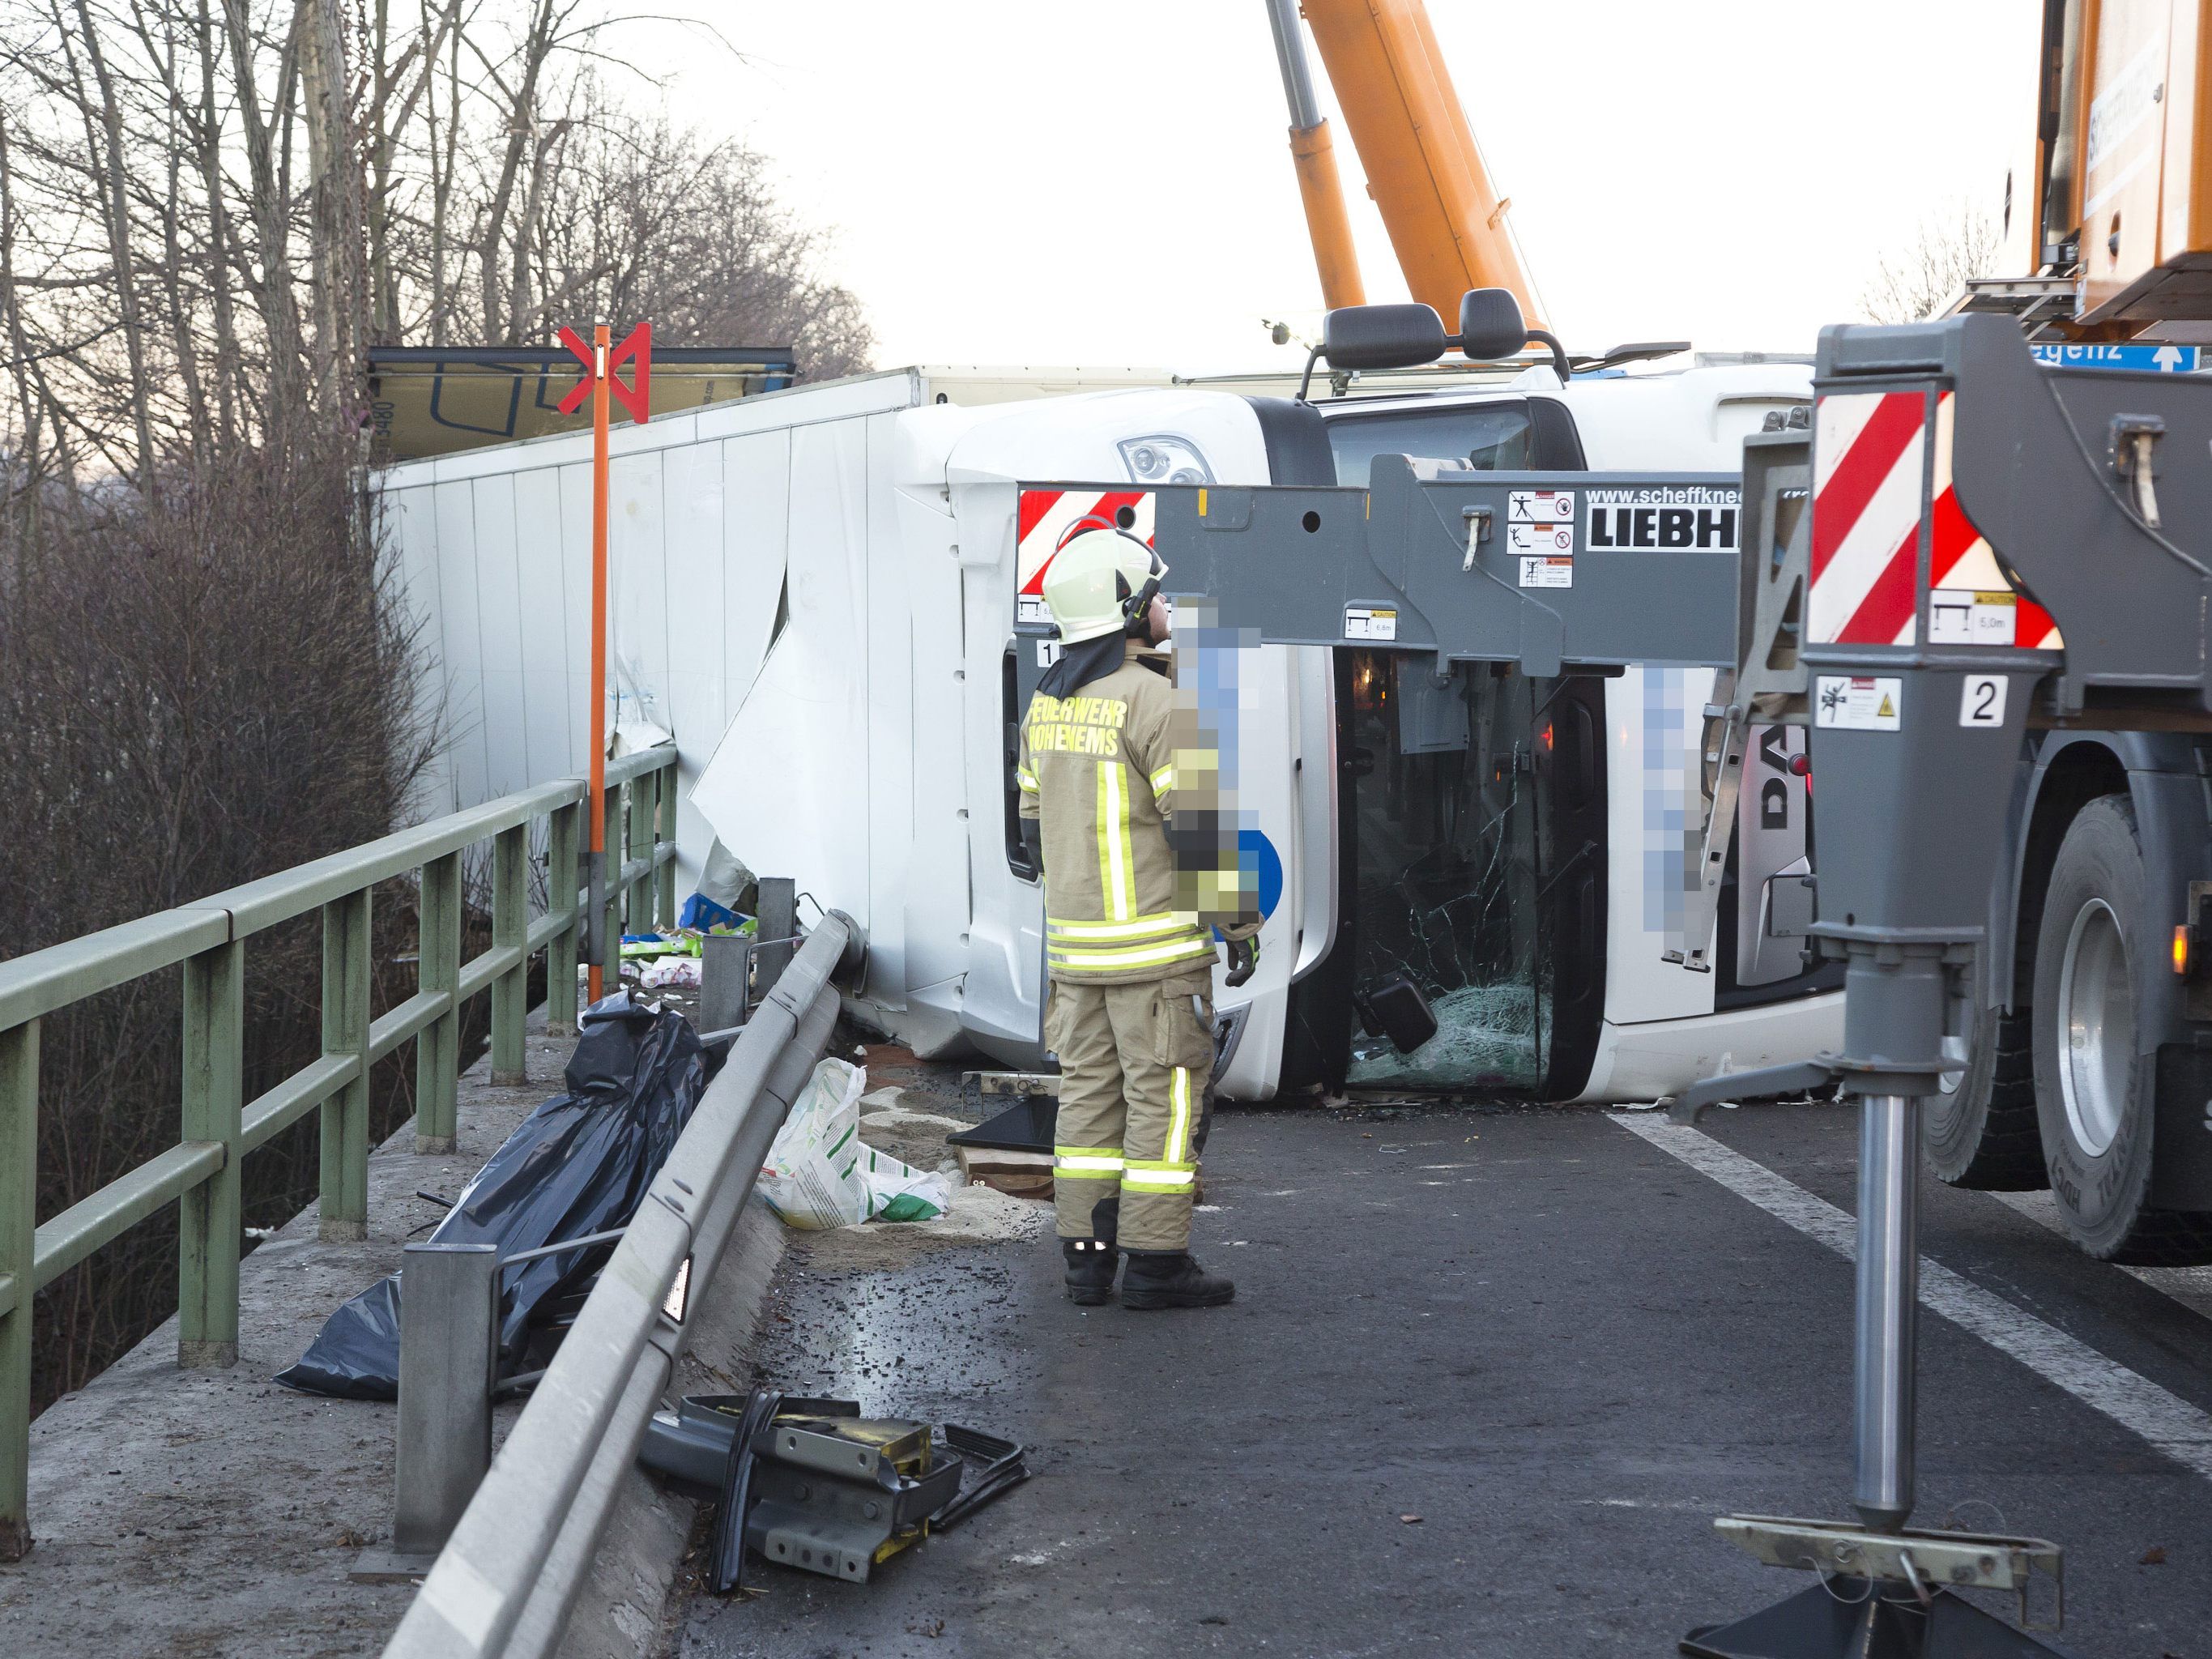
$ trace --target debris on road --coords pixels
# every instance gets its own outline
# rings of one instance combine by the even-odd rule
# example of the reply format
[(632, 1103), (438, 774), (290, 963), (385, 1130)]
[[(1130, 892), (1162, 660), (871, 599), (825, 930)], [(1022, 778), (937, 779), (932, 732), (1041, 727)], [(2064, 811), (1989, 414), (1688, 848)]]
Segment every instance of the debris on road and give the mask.
[(676, 1413), (658, 1413), (648, 1425), (639, 1461), (675, 1483), (720, 1503), (709, 1552), (708, 1583), (717, 1595), (743, 1589), (744, 1554), (748, 1548), (779, 1564), (853, 1582), (866, 1582), (872, 1568), (929, 1534), (947, 1528), (1029, 1477), (1022, 1445), (976, 1429), (905, 1419), (865, 1418), (857, 1401), (803, 1398), (757, 1388), (750, 1395), (687, 1395)]
[(1014, 1197), (1049, 1200), (1053, 1198), (1054, 1139), (1057, 1113), (1056, 1078), (1012, 1073), (969, 1073), (963, 1079), (986, 1105), (1002, 1097), (1012, 1102), (981, 1123), (945, 1137), (956, 1153), (963, 1184), (982, 1184)]
[(921, 1170), (869, 1144), (860, 1137), (860, 1097), (867, 1084), (866, 1069), (834, 1057), (823, 1059), (771, 1146), (757, 1187), (764, 1201), (788, 1226), (814, 1231), (876, 1220), (896, 1222), (933, 1220), (945, 1214), (950, 1205), (949, 1183), (942, 1173)]
[[(539, 1105), (473, 1177), (429, 1237), (434, 1243), (494, 1243), (509, 1255), (626, 1227), (721, 1061), (705, 1053), (681, 1013), (637, 1002), (625, 988), (593, 1005), (580, 1019), (580, 1036), (564, 1074), (568, 1092)], [(337, 1309), (301, 1359), (274, 1379), (290, 1388), (356, 1399), (394, 1400), (398, 1392), (401, 1274), (395, 1272)], [(586, 1295), (614, 1247), (602, 1243), (520, 1263), (504, 1280), (499, 1374), (502, 1380), (539, 1364), (561, 1333), (556, 1319)]]

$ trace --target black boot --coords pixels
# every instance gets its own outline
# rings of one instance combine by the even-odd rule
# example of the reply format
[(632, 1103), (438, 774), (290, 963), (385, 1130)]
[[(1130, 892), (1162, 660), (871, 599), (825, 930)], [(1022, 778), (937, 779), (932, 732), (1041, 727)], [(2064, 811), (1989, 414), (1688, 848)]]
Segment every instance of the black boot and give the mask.
[(1081, 1305), (1101, 1305), (1111, 1298), (1120, 1257), (1115, 1244), (1118, 1219), (1118, 1198), (1099, 1200), (1092, 1212), (1094, 1236), (1087, 1239), (1063, 1238), (1062, 1243), (1066, 1266), (1065, 1284), (1068, 1298)]
[(1081, 1305), (1100, 1305), (1112, 1297), (1118, 1258), (1113, 1248), (1097, 1239), (1065, 1239), (1061, 1241), (1066, 1264), (1065, 1284), (1068, 1298)]
[(1187, 1252), (1130, 1251), (1121, 1292), (1122, 1306), (1133, 1310), (1218, 1306), (1229, 1303), (1234, 1296), (1234, 1284), (1224, 1277), (1207, 1273)]

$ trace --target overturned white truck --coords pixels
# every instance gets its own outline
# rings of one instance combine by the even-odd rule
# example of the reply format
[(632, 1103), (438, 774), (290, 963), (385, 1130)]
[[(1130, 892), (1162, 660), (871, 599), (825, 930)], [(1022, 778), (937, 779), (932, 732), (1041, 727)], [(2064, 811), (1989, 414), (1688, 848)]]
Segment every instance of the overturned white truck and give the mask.
[[(614, 433), (611, 516), (612, 678), (619, 722), (673, 733), (687, 794), (679, 818), (684, 870), (695, 878), (714, 840), (866, 926), (872, 966), (854, 1012), (927, 1055), (973, 1049), (1012, 1066), (1041, 1061), (1042, 899), (1015, 822), (1011, 734), (1051, 646), (1035, 579), (1066, 523), (1097, 513), (1149, 532), (1150, 484), (1363, 482), (1375, 454), (1408, 453), (1496, 469), (1735, 471), (1744, 434), (1810, 396), (1802, 364), (1748, 363), (1656, 370), (1599, 362), (1565, 380), (1540, 363), (1358, 382), (1351, 394), (1297, 402), (1281, 382), (1183, 384), (1151, 374), (908, 369), (773, 393)], [(1802, 954), (1811, 851), (1797, 731), (1757, 733), (1705, 974), (1662, 960), (1683, 944), (1683, 896), (1699, 831), (1698, 744), (1711, 673), (1656, 668), (1551, 680), (1463, 667), (1448, 687), (1401, 685), (1397, 656), (1342, 646), (1254, 649), (1241, 664), (1240, 803), (1267, 915), (1258, 974), (1217, 999), (1226, 1022), (1225, 1096), (1258, 1101), (1319, 1082), (1564, 1100), (1646, 1100), (1706, 1075), (1811, 1055), (1839, 1036), (1839, 981)], [(439, 785), (441, 811), (583, 766), (588, 656), (589, 437), (559, 436), (394, 466), (380, 480), (385, 529), (454, 734)], [(1401, 971), (1427, 996), (1441, 1029), (1410, 1055), (1361, 1028), (1357, 994)], [(1672, 514), (1596, 501), (1561, 507), (1606, 537), (1672, 534)], [(1112, 480), (1095, 491), (1022, 491), (1024, 480)]]

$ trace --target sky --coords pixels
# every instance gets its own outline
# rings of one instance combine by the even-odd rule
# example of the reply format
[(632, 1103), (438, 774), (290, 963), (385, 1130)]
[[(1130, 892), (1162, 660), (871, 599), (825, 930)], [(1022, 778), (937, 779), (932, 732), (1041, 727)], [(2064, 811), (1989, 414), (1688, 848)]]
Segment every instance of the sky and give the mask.
[[(874, 327), (879, 367), (912, 362), (1163, 366), (1189, 373), (1285, 367), (1303, 352), (1270, 343), (1262, 319), (1314, 330), (1322, 303), (1287, 147), (1287, 116), (1263, 0), (655, 0), (653, 12), (711, 21), (734, 52), (680, 22), (629, 21), (601, 44), (652, 69), (676, 120), (750, 143), (772, 159), (793, 209), (836, 234), (826, 269), (860, 296)], [(1473, 128), (1503, 194), (1553, 326), (1578, 352), (1636, 339), (1688, 338), (1701, 349), (1808, 351), (1821, 323), (1851, 319), (1877, 260), (1974, 204), (1994, 217), (2030, 135), (2038, 0), (1430, 0), (1431, 17)], [(1317, 57), (1314, 73), (1333, 127), (1370, 301), (1405, 298), (1404, 286)]]

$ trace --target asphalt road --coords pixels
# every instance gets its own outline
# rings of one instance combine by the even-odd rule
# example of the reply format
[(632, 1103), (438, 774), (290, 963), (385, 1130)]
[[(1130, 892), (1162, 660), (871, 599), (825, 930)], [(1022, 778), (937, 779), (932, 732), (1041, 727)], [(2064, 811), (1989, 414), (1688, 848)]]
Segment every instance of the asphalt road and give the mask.
[[(960, 1528), (884, 1564), (866, 1587), (770, 1568), (759, 1599), (692, 1603), (680, 1639), (688, 1659), (799, 1656), (1667, 1655), (1686, 1629), (1744, 1613), (1803, 1586), (1802, 1575), (1759, 1566), (1713, 1536), (1716, 1513), (1849, 1514), (1849, 1261), (1604, 1113), (1411, 1109), (1390, 1115), (1239, 1111), (1217, 1120), (1196, 1250), (1239, 1283), (1230, 1309), (1164, 1315), (1075, 1308), (1060, 1295), (1058, 1253), (1043, 1241), (927, 1254), (894, 1271), (787, 1271), (763, 1372), (789, 1390), (855, 1392), (870, 1410), (970, 1422), (1031, 1443), (1038, 1476)], [(2212, 1318), (2145, 1282), (2085, 1260), (2018, 1207), (1929, 1184), (1923, 1253), (1997, 1300), (2031, 1336), (2023, 1352), (2073, 1353), (2073, 1389), (1946, 1317), (1923, 1312), (1919, 1522), (2039, 1534), (2067, 1548), (2067, 1646), (2085, 1659), (2212, 1659)], [(1715, 1114), (1712, 1135), (1811, 1198), (1852, 1206), (1853, 1115), (1808, 1104)], [(2166, 1453), (2080, 1395), (2156, 1403), (2181, 1441), (2204, 1425), (2203, 1443)]]

